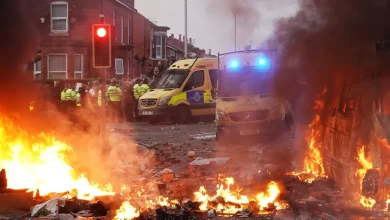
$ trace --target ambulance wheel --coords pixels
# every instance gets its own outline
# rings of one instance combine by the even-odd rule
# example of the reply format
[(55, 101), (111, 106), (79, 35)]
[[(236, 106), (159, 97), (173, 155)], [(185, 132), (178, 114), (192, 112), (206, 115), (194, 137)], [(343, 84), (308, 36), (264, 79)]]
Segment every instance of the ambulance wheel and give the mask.
[(187, 124), (185, 123), (189, 122), (192, 117), (191, 112), (188, 106), (184, 105), (179, 105), (176, 109), (176, 113), (174, 117), (176, 122), (179, 124)]

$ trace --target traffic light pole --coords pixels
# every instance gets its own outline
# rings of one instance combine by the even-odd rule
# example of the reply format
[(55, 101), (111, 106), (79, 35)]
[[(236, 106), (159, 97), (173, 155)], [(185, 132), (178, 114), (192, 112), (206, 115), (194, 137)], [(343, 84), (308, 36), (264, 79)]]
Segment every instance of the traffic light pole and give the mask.
[(101, 80), (102, 84), (101, 90), (102, 94), (102, 106), (103, 112), (101, 120), (101, 139), (103, 146), (103, 151), (104, 153), (108, 153), (109, 152), (109, 148), (108, 146), (109, 144), (107, 140), (107, 133), (106, 135), (107, 126), (106, 120), (107, 114), (107, 108), (106, 89), (106, 82), (107, 68), (104, 68), (102, 71), (102, 75), (101, 73), (103, 79)]

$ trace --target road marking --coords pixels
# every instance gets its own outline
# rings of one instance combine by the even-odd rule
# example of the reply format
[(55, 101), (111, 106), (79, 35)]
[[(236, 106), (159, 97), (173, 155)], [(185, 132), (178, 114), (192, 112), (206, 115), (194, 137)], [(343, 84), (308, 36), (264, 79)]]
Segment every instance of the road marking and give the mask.
[(216, 133), (214, 132), (210, 133), (205, 133), (199, 134), (189, 135), (193, 138), (201, 140), (210, 139), (216, 138)]

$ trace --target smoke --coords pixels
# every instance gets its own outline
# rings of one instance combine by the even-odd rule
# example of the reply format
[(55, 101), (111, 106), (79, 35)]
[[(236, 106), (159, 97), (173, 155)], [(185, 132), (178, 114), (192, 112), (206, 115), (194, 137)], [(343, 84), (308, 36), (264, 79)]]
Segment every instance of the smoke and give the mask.
[(0, 1), (0, 26), (2, 30), (0, 36), (0, 91), (0, 107), (4, 111), (21, 114), (23, 112), (28, 111), (29, 102), (33, 99), (34, 91), (33, 93), (32, 74), (24, 73), (24, 65), (26, 64), (26, 60), (31, 60), (38, 48), (37, 35), (29, 23), (30, 19), (26, 18), (27, 13), (24, 13), (24, 0), (12, 0), (10, 1)]
[[(299, 0), (299, 10), (294, 17), (279, 20), (276, 24), (274, 36), (267, 42), (267, 46), (277, 48), (280, 55), (278, 62), (279, 66), (275, 82), (275, 91), (277, 96), (288, 100), (292, 103), (295, 120), (306, 125), (312, 118), (314, 101), (317, 95), (327, 87), (327, 94), (324, 101), (327, 108), (338, 108), (338, 98), (341, 93), (341, 86), (345, 80), (352, 82), (359, 82), (364, 74), (373, 74), (377, 71), (376, 66), (376, 56), (375, 45), (376, 41), (383, 39), (387, 26), (389, 1), (385, 0), (366, 1), (362, 0), (328, 1), (308, 0)], [(370, 96), (370, 91), (366, 91), (366, 95)], [(325, 110), (322, 114), (329, 114)]]
[[(39, 48), (39, 33), (30, 22), (30, 16), (33, 11), (27, 7), (28, 3), (24, 0), (6, 0), (0, 2), (0, 26), (2, 30), (0, 36), (0, 117), (9, 118), (20, 128), (21, 133), (25, 132), (32, 136), (42, 132), (53, 134), (57, 139), (68, 144), (73, 148), (73, 152), (67, 155), (67, 160), (74, 169), (76, 174), (86, 173), (88, 178), (94, 182), (120, 184), (129, 176), (140, 176), (151, 162), (152, 157), (148, 152), (139, 152), (139, 147), (127, 136), (108, 132), (109, 137), (114, 135), (109, 144), (110, 148), (106, 153), (99, 137), (100, 125), (99, 114), (92, 114), (87, 110), (79, 112), (78, 119), (83, 122), (90, 125), (89, 131), (83, 130), (81, 124), (71, 124), (67, 115), (60, 112), (51, 104), (49, 98), (43, 96), (44, 90), (49, 88), (37, 85), (33, 80), (33, 75), (31, 71), (26, 71), (25, 65), (33, 60)], [(29, 106), (32, 101), (37, 102), (34, 111), (30, 111)], [(2, 151), (4, 157), (10, 149)], [(142, 153), (142, 158), (138, 154)]]

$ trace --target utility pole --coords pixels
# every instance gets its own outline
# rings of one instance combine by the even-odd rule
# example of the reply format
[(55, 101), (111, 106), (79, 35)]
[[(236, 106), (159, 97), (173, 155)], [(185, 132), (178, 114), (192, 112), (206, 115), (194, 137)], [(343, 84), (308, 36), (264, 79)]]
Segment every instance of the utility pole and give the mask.
[(234, 18), (234, 39), (235, 43), (234, 41), (235, 46), (233, 47), (235, 47), (235, 51), (237, 51), (237, 13), (235, 13)]
[(188, 39), (187, 32), (187, 0), (183, 0), (185, 1), (185, 31), (184, 42), (184, 46), (185, 52), (184, 56), (187, 60), (188, 50), (188, 42), (187, 37)]

